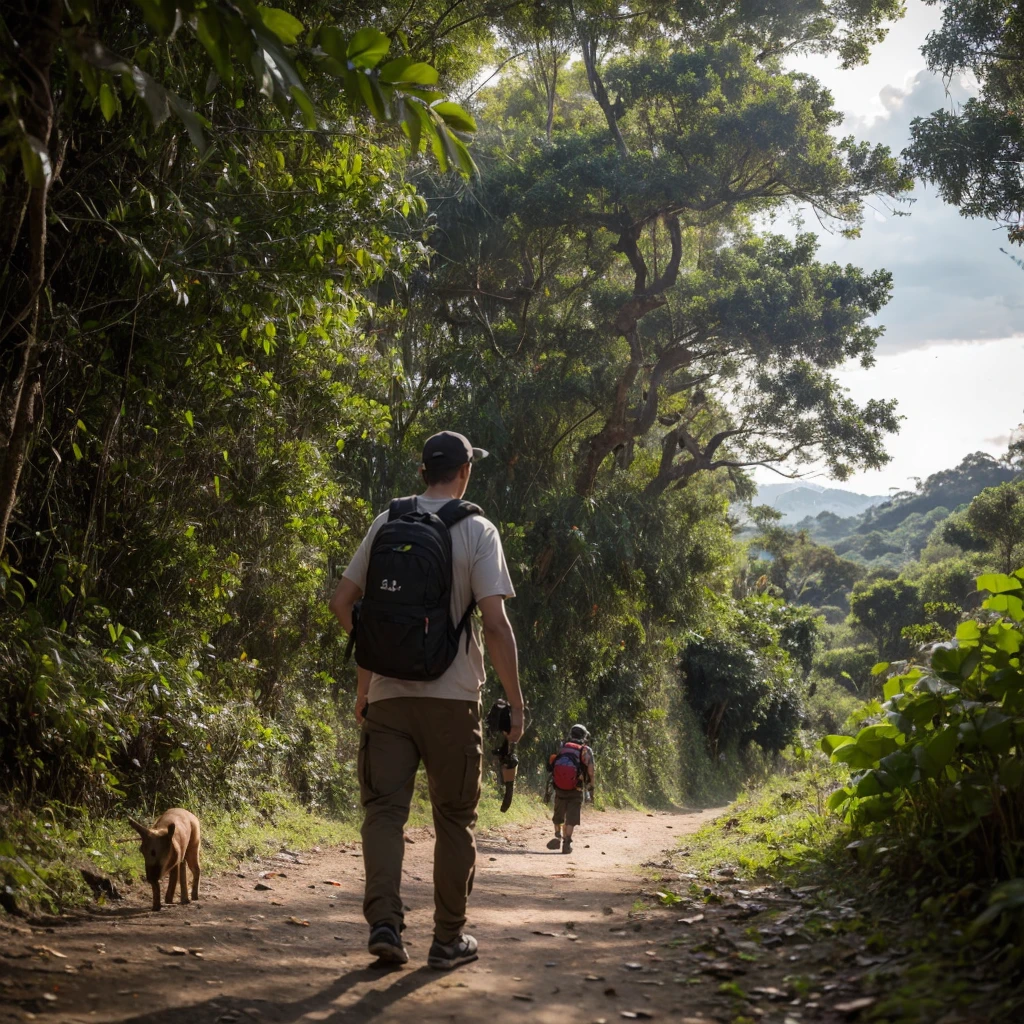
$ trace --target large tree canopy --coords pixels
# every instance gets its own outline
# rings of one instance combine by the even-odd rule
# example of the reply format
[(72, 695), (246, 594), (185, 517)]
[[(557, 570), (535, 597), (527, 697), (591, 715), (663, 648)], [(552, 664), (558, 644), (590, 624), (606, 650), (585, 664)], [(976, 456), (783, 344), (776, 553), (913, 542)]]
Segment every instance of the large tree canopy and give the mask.
[(947, 77), (968, 71), (981, 83), (980, 96), (968, 100), (960, 110), (938, 110), (928, 117), (913, 120), (912, 142), (906, 151), (915, 173), (936, 185), (943, 199), (959, 207), (964, 216), (989, 218), (1005, 225), (1011, 242), (1024, 242), (1024, 119), (1021, 114), (1024, 85), (1020, 64), (1024, 56), (1024, 18), (1018, 4), (1001, 0), (927, 0), (942, 7), (942, 26), (930, 35), (923, 49), (929, 68)]
[[(501, 86), (484, 95), (485, 132), (477, 154), (486, 171), (471, 200), (439, 204), (441, 257), (427, 302), (440, 300), (457, 346), (483, 344), (503, 364), (500, 379), (523, 373), (568, 374), (574, 382), (555, 431), (577, 450), (576, 489), (582, 495), (594, 494), (603, 470), (643, 460), (642, 478), (651, 496), (684, 484), (698, 471), (823, 461), (837, 477), (885, 461), (882, 439), (898, 425), (891, 401), (879, 400), (859, 406), (846, 396), (829, 371), (853, 357), (870, 367), (879, 328), (869, 323), (888, 299), (889, 276), (818, 264), (811, 235), (791, 241), (754, 232), (752, 219), (802, 203), (835, 228), (855, 235), (867, 196), (898, 197), (911, 183), (887, 150), (833, 135), (840, 118), (827, 94), (813, 79), (785, 72), (764, 38), (778, 39), (784, 23), (770, 6), (751, 19), (742, 41), (698, 4), (660, 13), (646, 8), (621, 17), (596, 5), (570, 8), (555, 25), (537, 24), (534, 31), (562, 41), (575, 26), (584, 60), (562, 72), (563, 101), (546, 84), (531, 107), (522, 104), (537, 79), (535, 51), (523, 51), (531, 72), (505, 70)], [(837, 11), (811, 4), (791, 26), (787, 47), (843, 48)], [(880, 10), (869, 4), (842, 24), (869, 25)], [(579, 88), (589, 91), (592, 104), (579, 103)]]

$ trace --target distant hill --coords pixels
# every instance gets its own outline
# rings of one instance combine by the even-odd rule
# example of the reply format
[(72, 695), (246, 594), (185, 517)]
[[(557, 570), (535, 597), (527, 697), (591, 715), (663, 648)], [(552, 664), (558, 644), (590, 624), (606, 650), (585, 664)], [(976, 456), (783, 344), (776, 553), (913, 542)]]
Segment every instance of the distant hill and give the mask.
[(827, 487), (807, 482), (796, 481), (791, 482), (760, 485), (755, 502), (772, 506), (783, 514), (782, 525), (794, 525), (808, 517), (814, 518), (824, 511), (843, 518), (858, 516), (870, 508), (888, 500), (888, 496), (871, 496), (837, 488)]
[[(938, 525), (958, 508), (967, 504), (984, 489), (1016, 479), (1021, 475), (1019, 465), (980, 452), (967, 455), (955, 468), (935, 473), (919, 484), (915, 490), (899, 493), (883, 499), (871, 499), (871, 504), (856, 514), (838, 515), (824, 507), (796, 521), (795, 525), (817, 542), (831, 546), (844, 558), (872, 567), (897, 570), (907, 563), (917, 559)], [(785, 500), (789, 492), (783, 492), (779, 500)], [(787, 526), (792, 522), (788, 516), (784, 521)], [(786, 485), (769, 485), (778, 488)]]

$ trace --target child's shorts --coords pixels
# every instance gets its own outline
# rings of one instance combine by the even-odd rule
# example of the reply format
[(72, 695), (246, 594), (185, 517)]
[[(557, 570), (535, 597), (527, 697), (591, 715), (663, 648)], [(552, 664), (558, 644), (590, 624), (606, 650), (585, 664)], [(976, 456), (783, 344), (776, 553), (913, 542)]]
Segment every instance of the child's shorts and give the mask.
[(552, 820), (555, 825), (567, 824), (574, 827), (580, 825), (583, 800), (583, 791), (579, 789), (572, 791), (554, 790), (554, 812)]

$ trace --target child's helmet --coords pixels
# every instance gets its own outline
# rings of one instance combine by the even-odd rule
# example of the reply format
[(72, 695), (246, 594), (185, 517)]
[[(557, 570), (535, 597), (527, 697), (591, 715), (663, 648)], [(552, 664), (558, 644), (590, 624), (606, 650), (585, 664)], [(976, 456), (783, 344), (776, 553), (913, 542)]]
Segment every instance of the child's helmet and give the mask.
[(574, 740), (585, 741), (589, 740), (589, 735), (588, 731), (584, 725), (577, 723), (572, 726), (570, 730), (570, 738)]

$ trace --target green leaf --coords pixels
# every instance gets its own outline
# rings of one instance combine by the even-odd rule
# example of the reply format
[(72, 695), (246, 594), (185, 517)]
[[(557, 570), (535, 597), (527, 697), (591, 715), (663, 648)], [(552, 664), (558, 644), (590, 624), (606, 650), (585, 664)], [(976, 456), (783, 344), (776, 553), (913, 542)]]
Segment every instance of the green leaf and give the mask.
[(883, 687), (883, 699), (889, 700), (896, 696), (900, 695), (903, 691), (903, 685), (900, 679), (898, 677), (887, 680)]
[(841, 788), (832, 794), (827, 801), (827, 806), (829, 810), (836, 811), (850, 800), (852, 795), (849, 790), (845, 788)]
[(355, 66), (369, 69), (374, 68), (385, 55), (390, 47), (390, 38), (386, 35), (373, 27), (364, 27), (355, 33), (349, 42), (346, 51), (346, 57)]
[(871, 669), (871, 676), (877, 676), (885, 672), (889, 667), (890, 662), (877, 662)]
[(317, 127), (317, 119), (314, 107), (306, 91), (296, 86), (292, 86), (290, 91), (293, 99), (301, 112), (303, 123), (306, 128), (313, 129)]
[(99, 85), (99, 104), (104, 118), (107, 122), (111, 121), (117, 111), (117, 100), (112, 89), (108, 83), (105, 81)]
[(207, 8), (197, 12), (196, 34), (199, 40), (211, 58), (218, 73), (223, 81), (230, 83), (233, 79), (233, 69), (231, 64), (227, 42), (224, 37), (221, 24), (216, 15)]
[(828, 755), (832, 755), (836, 750), (845, 745), (854, 742), (853, 737), (841, 735), (829, 735), (822, 738), (819, 745), (821, 750)]
[(194, 112), (190, 106), (173, 93), (167, 93), (167, 100), (170, 107), (185, 126), (192, 142), (201, 155), (205, 153), (207, 147), (204, 130), (204, 123), (201, 117)]
[(184, 417), (189, 427), (192, 428), (194, 427), (194, 420), (193, 413), (189, 410), (185, 410)]
[(403, 130), (409, 139), (411, 151), (415, 154), (419, 152), (421, 144), (422, 124), (419, 113), (413, 107), (414, 101), (404, 98), (400, 101)]
[(32, 135), (26, 134), (22, 139), (20, 145), (20, 154), (26, 179), (32, 188), (44, 188), (48, 186), (52, 176), (52, 165), (47, 148), (39, 139)]
[(356, 74), (361, 99), (366, 106), (378, 121), (387, 121), (387, 112), (384, 99), (377, 84), (368, 74)]
[(447, 141), (451, 148), (453, 148), (459, 168), (464, 177), (472, 177), (477, 171), (476, 166), (468, 149), (461, 139), (453, 135), (449, 131)]
[(978, 641), (981, 637), (981, 630), (977, 622), (972, 620), (958, 624), (956, 631), (956, 637), (959, 641), (963, 642)]
[(337, 28), (333, 26), (324, 26), (319, 31), (317, 39), (321, 49), (340, 65), (343, 71), (348, 60), (347, 53), (347, 40), (343, 33)]
[(412, 85), (429, 86), (437, 83), (439, 76), (435, 68), (429, 64), (421, 62), (415, 62), (410, 58), (404, 57), (389, 62), (380, 69), (380, 81), (395, 85)]
[(433, 105), (432, 110), (442, 118), (447, 126), (456, 130), (466, 132), (474, 132), (478, 129), (476, 123), (472, 116), (459, 105), (453, 102), (442, 102)]
[(172, 0), (135, 0), (142, 9), (145, 20), (156, 33), (161, 36), (168, 36), (174, 29), (177, 17), (177, 4)]
[(977, 590), (982, 591), (986, 590), (994, 594), (1016, 591), (1022, 589), (1022, 580), (1013, 576), (999, 573), (981, 574), (977, 579)]
[(259, 6), (258, 10), (264, 25), (286, 45), (295, 45), (304, 29), (303, 24), (291, 14), (281, 9)]

